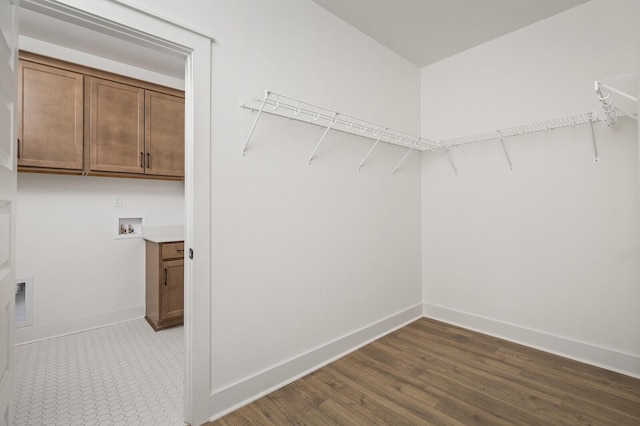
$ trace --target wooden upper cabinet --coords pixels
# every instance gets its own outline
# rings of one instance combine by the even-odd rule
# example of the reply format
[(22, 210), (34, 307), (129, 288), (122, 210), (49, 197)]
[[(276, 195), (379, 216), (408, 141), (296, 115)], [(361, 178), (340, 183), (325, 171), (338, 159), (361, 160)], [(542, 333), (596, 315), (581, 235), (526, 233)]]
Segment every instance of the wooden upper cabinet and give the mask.
[(21, 60), (19, 67), (19, 100), (20, 104), (18, 163), (19, 168), (30, 167), (75, 170), (79, 173), (83, 171), (83, 75), (57, 68)]
[(146, 89), (145, 94), (145, 144), (146, 150), (145, 173), (157, 175), (168, 176), (184, 177), (184, 99), (179, 97), (152, 91)]
[(19, 95), (20, 107), (18, 161), (19, 171), (170, 180), (184, 180), (184, 116), (184, 92), (174, 89), (120, 75), (27, 52), (20, 52)]
[(145, 170), (145, 143), (144, 136), (145, 102), (144, 89), (94, 77), (86, 77), (86, 88), (88, 95), (88, 118), (89, 162), (91, 171), (117, 172), (143, 174)]

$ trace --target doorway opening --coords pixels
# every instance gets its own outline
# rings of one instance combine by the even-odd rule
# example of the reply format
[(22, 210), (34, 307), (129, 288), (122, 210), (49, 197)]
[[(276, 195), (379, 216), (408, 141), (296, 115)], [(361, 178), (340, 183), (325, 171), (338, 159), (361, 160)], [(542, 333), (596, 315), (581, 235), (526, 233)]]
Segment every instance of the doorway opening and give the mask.
[[(142, 64), (130, 63), (145, 56), (139, 52), (148, 51), (146, 62), (163, 55), (181, 62), (186, 101), (185, 116), (185, 161), (184, 208), (185, 246), (195, 253), (197, 261), (185, 261), (185, 319), (184, 346), (185, 350), (184, 385), (184, 420), (199, 424), (208, 420), (208, 404), (210, 372), (210, 325), (207, 320), (210, 306), (209, 282), (210, 242), (209, 203), (205, 202), (196, 213), (193, 201), (197, 192), (199, 201), (210, 199), (210, 179), (201, 179), (196, 186), (194, 176), (197, 172), (208, 174), (209, 167), (210, 111), (209, 99), (199, 101), (194, 98), (194, 89), (198, 86), (199, 94), (210, 93), (210, 78), (211, 38), (118, 2), (84, 5), (80, 9), (47, 0), (26, 0), (21, 3), (22, 10), (38, 14), (40, 18), (55, 18), (70, 26), (92, 31), (101, 35), (102, 40), (115, 40), (117, 48), (112, 50), (121, 54), (123, 43), (131, 44), (138, 53), (128, 58), (111, 58), (97, 50), (89, 54), (105, 59), (137, 66)], [(202, 285), (194, 286), (195, 277)], [(73, 36), (83, 42), (87, 38)], [(198, 234), (192, 232), (197, 226)], [(44, 30), (50, 30), (45, 26), (40, 26)], [(195, 61), (200, 66), (194, 67)]]

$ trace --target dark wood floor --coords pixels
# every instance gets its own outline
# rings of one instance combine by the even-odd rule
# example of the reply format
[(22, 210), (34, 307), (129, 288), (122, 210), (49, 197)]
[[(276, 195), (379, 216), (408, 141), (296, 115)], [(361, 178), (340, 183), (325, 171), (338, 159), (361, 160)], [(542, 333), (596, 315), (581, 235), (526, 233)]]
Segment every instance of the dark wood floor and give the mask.
[(370, 425), (379, 424), (402, 425), (514, 425), (640, 425), (640, 380), (574, 361), (482, 334), (423, 318), (364, 347), (299, 380), (264, 397), (208, 425)]

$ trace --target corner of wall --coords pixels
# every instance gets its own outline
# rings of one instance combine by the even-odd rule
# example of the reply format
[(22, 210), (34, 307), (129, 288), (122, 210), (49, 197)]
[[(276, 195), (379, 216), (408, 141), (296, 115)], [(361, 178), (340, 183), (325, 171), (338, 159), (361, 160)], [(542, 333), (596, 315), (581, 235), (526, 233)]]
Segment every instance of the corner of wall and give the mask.
[(625, 353), (611, 349), (586, 343), (493, 319), (455, 310), (440, 306), (425, 303), (423, 309), (425, 317), (441, 321), (538, 349), (544, 351), (630, 376), (640, 378), (640, 356)]

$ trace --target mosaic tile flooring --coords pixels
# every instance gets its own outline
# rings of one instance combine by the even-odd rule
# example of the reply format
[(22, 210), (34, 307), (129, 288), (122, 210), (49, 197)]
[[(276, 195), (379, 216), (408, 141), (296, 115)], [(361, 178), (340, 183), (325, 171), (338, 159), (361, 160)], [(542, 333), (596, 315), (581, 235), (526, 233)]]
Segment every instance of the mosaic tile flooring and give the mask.
[(182, 426), (184, 338), (183, 327), (175, 327), (155, 333), (143, 318), (75, 334), (22, 345), (15, 348), (15, 426), (26, 425), (151, 425)]

